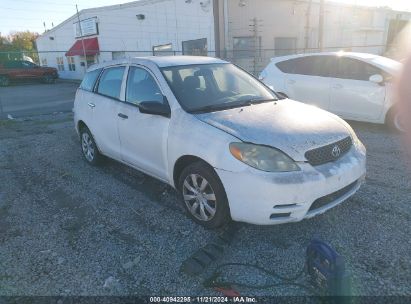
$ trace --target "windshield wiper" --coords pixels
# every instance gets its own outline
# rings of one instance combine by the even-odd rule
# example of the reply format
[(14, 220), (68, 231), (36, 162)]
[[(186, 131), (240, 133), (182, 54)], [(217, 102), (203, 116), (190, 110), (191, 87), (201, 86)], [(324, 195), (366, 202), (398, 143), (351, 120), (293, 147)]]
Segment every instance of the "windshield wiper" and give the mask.
[(279, 99), (271, 98), (269, 99), (253, 99), (247, 100), (243, 102), (233, 102), (214, 105), (209, 105), (196, 109), (190, 111), (190, 113), (196, 114), (201, 113), (205, 113), (215, 111), (241, 107), (246, 106), (250, 106), (250, 105), (262, 103), (272, 101), (276, 101)]
[(274, 98), (271, 98), (267, 99), (253, 99), (247, 100), (241, 103), (242, 106), (249, 105), (257, 104), (262, 103), (273, 101), (277, 101), (279, 99)]

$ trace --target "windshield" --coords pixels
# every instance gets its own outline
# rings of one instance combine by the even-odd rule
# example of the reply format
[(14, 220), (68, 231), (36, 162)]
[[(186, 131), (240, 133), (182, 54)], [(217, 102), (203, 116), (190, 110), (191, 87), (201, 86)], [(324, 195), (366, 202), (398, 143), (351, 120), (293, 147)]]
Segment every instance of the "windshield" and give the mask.
[(170, 87), (184, 110), (190, 113), (209, 112), (259, 103), (277, 100), (276, 95), (257, 80), (245, 72), (231, 64), (227, 63), (220, 64), (205, 64), (168, 67), (161, 69)]
[(380, 67), (390, 73), (396, 73), (402, 68), (402, 64), (399, 62), (389, 58), (380, 56), (375, 56), (371, 61), (376, 65)]

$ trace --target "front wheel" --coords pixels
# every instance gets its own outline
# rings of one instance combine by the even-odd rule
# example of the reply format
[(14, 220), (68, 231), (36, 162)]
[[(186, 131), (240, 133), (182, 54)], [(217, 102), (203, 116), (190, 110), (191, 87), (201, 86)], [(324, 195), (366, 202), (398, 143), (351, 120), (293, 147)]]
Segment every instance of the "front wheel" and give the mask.
[(0, 86), (4, 86), (4, 87), (9, 85), (10, 83), (8, 76), (2, 75), (0, 75)]
[(394, 108), (389, 113), (387, 119), (387, 124), (390, 129), (397, 132), (401, 132), (401, 133), (405, 132), (405, 125), (404, 116), (401, 112)]
[(207, 228), (217, 228), (227, 223), (231, 220), (227, 197), (223, 186), (219, 178), (215, 172), (210, 166), (203, 162), (196, 162), (186, 167), (181, 174), (179, 180), (179, 190), (183, 200), (185, 208), (189, 216), (196, 222)]

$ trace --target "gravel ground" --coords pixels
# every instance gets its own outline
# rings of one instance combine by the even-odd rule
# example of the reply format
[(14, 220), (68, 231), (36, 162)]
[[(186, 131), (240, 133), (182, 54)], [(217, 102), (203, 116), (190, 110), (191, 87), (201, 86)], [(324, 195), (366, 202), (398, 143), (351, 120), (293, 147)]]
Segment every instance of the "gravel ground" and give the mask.
[[(207, 244), (219, 232), (203, 230), (186, 217), (173, 189), (139, 172), (109, 160), (100, 168), (89, 167), (82, 159), (78, 139), (73, 128), (71, 114), (57, 114), (22, 120), (0, 121), (0, 295), (216, 295), (215, 291), (203, 287), (202, 282), (216, 267), (215, 262), (202, 277), (189, 277), (179, 272), (180, 264), (199, 248)], [(410, 204), (411, 192), (410, 175), (401, 152), (400, 137), (385, 131), (383, 127), (361, 124), (353, 124), (368, 150), (368, 182), (350, 200), (318, 217), (298, 223), (266, 227), (243, 225), (220, 262), (256, 263), (286, 276), (295, 273), (303, 266), (306, 247), (313, 236), (326, 240), (345, 257), (353, 278), (353, 292), (357, 295), (411, 295), (411, 245)], [(236, 267), (225, 272), (226, 279), (255, 283), (266, 283), (269, 279), (253, 271)], [(238, 288), (243, 295), (304, 295), (306, 291), (291, 287), (262, 290)]]

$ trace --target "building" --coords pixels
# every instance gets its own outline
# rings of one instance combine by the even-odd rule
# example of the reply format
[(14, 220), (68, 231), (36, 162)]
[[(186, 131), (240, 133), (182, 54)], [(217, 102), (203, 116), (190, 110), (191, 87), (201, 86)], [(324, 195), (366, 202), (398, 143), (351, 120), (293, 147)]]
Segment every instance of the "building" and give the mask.
[[(238, 64), (251, 72), (258, 73), (269, 61), (272, 57), (291, 54), (319, 51), (319, 34), (320, 0), (225, 0), (219, 2), (219, 42), (225, 53), (224, 57)], [(323, 51), (335, 51), (344, 50), (373, 53), (382, 55), (391, 50), (396, 36), (405, 26), (411, 18), (411, 13), (395, 11), (388, 8), (382, 8), (343, 4), (326, 0), (324, 6)]]
[(123, 4), (82, 10), (39, 37), (36, 42), (39, 55), (40, 65), (58, 67), (60, 78), (81, 79), (84, 74), (86, 67), (94, 63), (131, 56), (164, 55), (170, 54), (207, 55), (209, 50), (215, 50), (215, 41), (213, 4), (211, 0), (198, 1), (194, 0), (142, 0)]
[[(272, 57), (297, 53), (319, 51), (320, 32), (319, 23), (321, 12), (319, 0), (141, 0), (125, 4), (82, 10), (51, 30), (45, 33), (36, 40), (41, 64), (58, 67), (61, 78), (82, 78), (86, 67), (96, 62), (131, 56), (164, 55), (170, 54), (205, 55), (220, 57), (235, 63), (257, 75)], [(323, 28), (322, 49), (326, 51), (347, 50), (383, 54), (391, 50), (396, 36), (405, 26), (411, 18), (411, 12), (400, 12), (385, 8), (367, 7), (337, 3), (326, 0), (323, 12)]]

